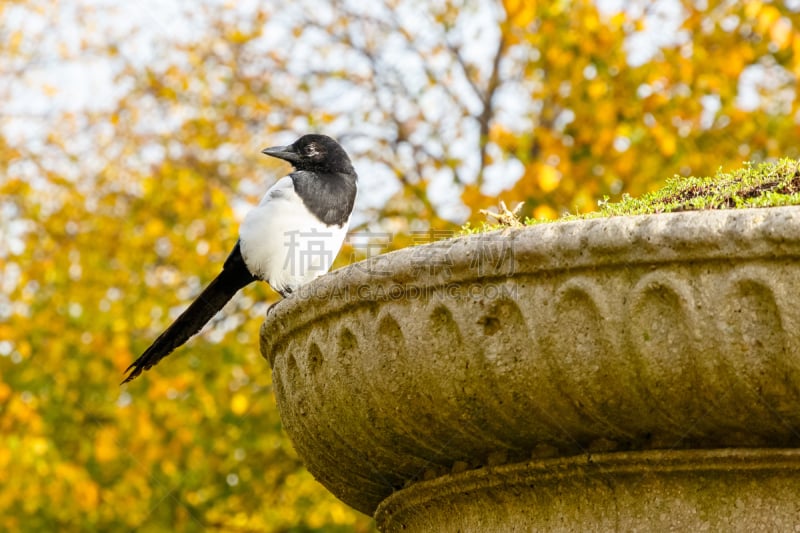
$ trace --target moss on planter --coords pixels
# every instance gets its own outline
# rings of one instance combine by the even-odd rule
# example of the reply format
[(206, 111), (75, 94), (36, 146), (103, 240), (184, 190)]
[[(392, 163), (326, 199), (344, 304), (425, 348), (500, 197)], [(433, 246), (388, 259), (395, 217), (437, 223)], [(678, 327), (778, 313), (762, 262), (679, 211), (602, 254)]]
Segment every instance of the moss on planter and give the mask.
[[(555, 220), (538, 220), (527, 218), (523, 223), (529, 225), (592, 218), (631, 215), (654, 214), (695, 210), (728, 209), (800, 205), (800, 162), (786, 158), (776, 162), (754, 165), (747, 162), (745, 167), (732, 172), (719, 172), (713, 177), (693, 177), (685, 178), (676, 176), (668, 180), (663, 188), (636, 198), (624, 194), (621, 201), (612, 203), (606, 198), (598, 202), (600, 210), (580, 215), (567, 215)], [(465, 226), (461, 229), (466, 234), (495, 230), (515, 224), (500, 224), (487, 222), (478, 227)]]
[(718, 172), (714, 177), (699, 178), (695, 177), (685, 178), (676, 177), (669, 180), (663, 188), (639, 198), (623, 197), (622, 201), (615, 203), (601, 202), (599, 211), (575, 218), (590, 218), (608, 216), (650, 214), (695, 210), (771, 207), (790, 205), (800, 205), (800, 165), (797, 160), (783, 159), (774, 163), (764, 163), (754, 166), (748, 163), (745, 167), (730, 173)]

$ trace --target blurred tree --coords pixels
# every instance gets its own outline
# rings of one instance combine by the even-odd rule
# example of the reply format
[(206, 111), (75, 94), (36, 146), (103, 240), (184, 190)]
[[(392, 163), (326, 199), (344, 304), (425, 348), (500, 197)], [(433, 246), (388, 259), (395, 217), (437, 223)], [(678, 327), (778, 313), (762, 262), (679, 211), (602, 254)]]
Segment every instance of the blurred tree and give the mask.
[(737, 166), (744, 160), (758, 161), (784, 156), (797, 157), (798, 147), (792, 140), (798, 134), (796, 93), (800, 63), (799, 6), (762, 2), (632, 2), (624, 13), (603, 17), (593, 2), (558, 3), (537, 9), (530, 2), (506, 0), (509, 39), (524, 49), (524, 70), (539, 111), (532, 116), (533, 126), (528, 132), (510, 131), (498, 120), (490, 137), (507, 156), (522, 162), (525, 168), (523, 176), (505, 196), (509, 199), (527, 200), (534, 211), (548, 219), (564, 208), (582, 212), (593, 209), (598, 196), (617, 196), (622, 191), (636, 195), (653, 188), (673, 173), (710, 175), (721, 166)]
[[(650, 190), (675, 172), (709, 174), (719, 167), (797, 153), (798, 11), (787, 4), (762, 2), (628, 2), (623, 12), (603, 11), (589, 1), (537, 3), (520, 0), (388, 0), (378, 3), (304, 0), (281, 6), (269, 4), (164, 3), (157, 13), (145, 5), (33, 0), (0, 3), (0, 182), (0, 470), (7, 480), (0, 487), (0, 530), (85, 530), (366, 531), (371, 522), (335, 500), (306, 473), (279, 426), (267, 366), (257, 351), (258, 328), (272, 293), (263, 286), (249, 288), (231, 303), (203, 337), (124, 390), (117, 387), (123, 369), (213, 276), (234, 242), (242, 212), (286, 169), (258, 154), (261, 147), (316, 129), (342, 138), (362, 174), (359, 229), (392, 233), (380, 242), (388, 249), (419, 241), (410, 232), (454, 229), (465, 220), (479, 221), (478, 208), (524, 200), (524, 214), (548, 219), (565, 210), (590, 211), (601, 197)], [(340, 256), (339, 266), (365, 254), (356, 244)]]

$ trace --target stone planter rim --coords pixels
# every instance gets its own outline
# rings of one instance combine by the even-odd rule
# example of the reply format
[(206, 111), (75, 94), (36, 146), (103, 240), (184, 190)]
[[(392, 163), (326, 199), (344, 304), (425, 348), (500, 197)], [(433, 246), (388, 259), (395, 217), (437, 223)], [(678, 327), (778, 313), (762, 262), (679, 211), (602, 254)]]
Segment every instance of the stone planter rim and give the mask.
[[(631, 264), (655, 264), (682, 261), (743, 258), (800, 256), (800, 205), (767, 208), (689, 211), (672, 213), (611, 217), (549, 223), (462, 236), (394, 251), (333, 271), (305, 286), (294, 295), (277, 303), (264, 322), (261, 349), (262, 355), (271, 353), (271, 339), (279, 338), (291, 330), (314, 321), (323, 313), (333, 313), (350, 305), (385, 301), (392, 287), (400, 285), (431, 288), (476, 277), (470, 268), (460, 268), (472, 262), (470, 246), (475, 243), (498, 254), (510, 245), (516, 255), (514, 265), (504, 264), (480, 277), (489, 279), (556, 270)], [(420, 276), (418, 271), (408, 274), (411, 255), (418, 254), (422, 265), (426, 255), (419, 250), (430, 250), (434, 253), (446, 253), (449, 257), (454, 275)], [(372, 285), (385, 288), (379, 291), (358, 291)]]

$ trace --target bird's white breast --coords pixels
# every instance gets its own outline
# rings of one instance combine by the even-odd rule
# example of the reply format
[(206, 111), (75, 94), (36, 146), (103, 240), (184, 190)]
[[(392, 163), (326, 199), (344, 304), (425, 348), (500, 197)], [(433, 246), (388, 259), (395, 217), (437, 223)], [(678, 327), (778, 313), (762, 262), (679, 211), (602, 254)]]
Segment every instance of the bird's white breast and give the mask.
[(329, 270), (345, 238), (349, 221), (341, 226), (327, 226), (309, 211), (295, 192), (292, 178), (287, 175), (270, 188), (256, 207), (247, 214), (240, 228), (240, 248), (246, 265), (253, 275), (267, 282), (276, 290), (282, 293), (291, 292)]

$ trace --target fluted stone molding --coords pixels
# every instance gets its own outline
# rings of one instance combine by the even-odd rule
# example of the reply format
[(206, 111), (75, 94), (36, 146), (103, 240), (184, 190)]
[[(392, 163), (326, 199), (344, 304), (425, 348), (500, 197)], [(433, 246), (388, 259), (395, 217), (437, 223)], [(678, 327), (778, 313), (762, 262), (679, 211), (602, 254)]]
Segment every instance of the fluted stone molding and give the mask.
[(584, 220), (474, 235), (396, 251), (330, 273), (274, 307), (262, 327), (261, 350), (273, 369), (274, 390), (284, 426), (311, 473), (343, 502), (376, 518), (381, 529), (491, 531), (497, 528), (606, 530), (609, 523), (619, 528), (713, 526), (727, 528), (749, 512), (751, 523), (768, 529), (800, 515), (800, 488), (800, 293), (800, 207), (710, 211)]

